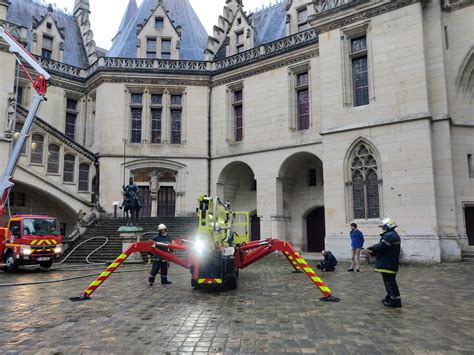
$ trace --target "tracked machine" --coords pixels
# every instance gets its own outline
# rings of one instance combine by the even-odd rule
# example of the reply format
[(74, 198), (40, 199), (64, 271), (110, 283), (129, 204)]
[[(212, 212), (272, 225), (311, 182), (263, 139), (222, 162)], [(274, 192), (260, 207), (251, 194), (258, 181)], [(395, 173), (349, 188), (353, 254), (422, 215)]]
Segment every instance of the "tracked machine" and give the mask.
[[(324, 296), (319, 300), (329, 302), (339, 302), (338, 298), (334, 297), (330, 289), (299, 254), (295, 250), (290, 243), (271, 238), (257, 241), (250, 241), (249, 230), (249, 212), (233, 212), (228, 203), (224, 203), (217, 197), (199, 196), (198, 207), (196, 211), (199, 223), (196, 236), (191, 240), (177, 239), (170, 243), (162, 243), (151, 241), (144, 241), (133, 244), (123, 253), (94, 281), (85, 290), (83, 296), (70, 298), (73, 301), (88, 300), (91, 296), (132, 253), (143, 252), (155, 254), (161, 258), (190, 270), (191, 274), (191, 287), (198, 288), (220, 287), (230, 289), (236, 289), (239, 271), (270, 254), (277, 252), (281, 252), (292, 266), (295, 272), (304, 272)], [(177, 254), (186, 256), (180, 258)]]

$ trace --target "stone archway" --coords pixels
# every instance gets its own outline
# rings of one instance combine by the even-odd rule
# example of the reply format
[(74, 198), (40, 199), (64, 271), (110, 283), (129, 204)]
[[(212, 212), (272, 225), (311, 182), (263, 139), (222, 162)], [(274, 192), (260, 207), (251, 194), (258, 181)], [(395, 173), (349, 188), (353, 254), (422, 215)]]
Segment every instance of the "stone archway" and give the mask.
[(216, 190), (219, 197), (225, 201), (229, 201), (232, 209), (236, 211), (246, 211), (250, 212), (252, 217), (251, 239), (261, 238), (259, 236), (260, 230), (259, 226), (260, 220), (258, 217), (257, 208), (257, 185), (254, 172), (250, 166), (243, 162), (232, 162), (225, 167), (220, 173)]
[[(17, 180), (14, 187), (10, 193), (9, 200), (10, 214), (32, 214), (47, 215), (56, 218), (60, 224), (62, 232), (67, 236), (73, 231), (77, 221), (78, 211), (54, 195), (37, 187)], [(2, 224), (9, 218), (8, 213), (5, 213), (2, 217)]]
[(284, 230), (287, 240), (291, 241), (296, 247), (300, 247), (303, 251), (308, 251), (310, 244), (312, 249), (320, 247), (315, 247), (312, 236), (308, 235), (314, 233), (318, 229), (316, 224), (320, 225), (324, 220), (324, 212), (321, 216), (321, 210), (313, 213), (320, 215), (311, 215), (311, 212), (317, 207), (323, 208), (324, 204), (324, 198), (323, 163), (317, 156), (309, 152), (298, 152), (288, 157), (281, 166), (279, 172), (279, 179), (282, 185), (282, 197), (281, 199), (283, 215)]

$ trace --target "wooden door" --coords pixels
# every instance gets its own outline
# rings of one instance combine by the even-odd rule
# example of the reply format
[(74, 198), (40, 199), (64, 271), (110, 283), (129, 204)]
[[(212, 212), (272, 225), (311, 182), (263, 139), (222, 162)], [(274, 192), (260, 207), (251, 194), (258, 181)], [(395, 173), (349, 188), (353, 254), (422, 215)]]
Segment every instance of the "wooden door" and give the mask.
[(307, 236), (308, 252), (320, 252), (325, 249), (325, 220), (324, 207), (320, 207), (312, 211), (307, 217)]
[(142, 217), (151, 217), (151, 197), (150, 190), (149, 186), (139, 186), (139, 190), (138, 194), (139, 200), (141, 204), (141, 208), (139, 216)]
[(176, 194), (173, 187), (161, 187), (158, 193), (158, 217), (175, 217)]
[(261, 236), (260, 229), (260, 219), (257, 215), (253, 215), (251, 218), (251, 241), (260, 240)]

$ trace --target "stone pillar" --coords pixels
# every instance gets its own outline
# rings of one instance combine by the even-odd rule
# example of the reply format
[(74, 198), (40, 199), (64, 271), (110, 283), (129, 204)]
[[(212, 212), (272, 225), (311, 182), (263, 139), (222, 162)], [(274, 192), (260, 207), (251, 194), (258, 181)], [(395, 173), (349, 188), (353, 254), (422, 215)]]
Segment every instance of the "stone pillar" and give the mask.
[(151, 206), (151, 217), (157, 217), (158, 211), (158, 200), (157, 202), (158, 194), (158, 190), (159, 186), (158, 181), (158, 171), (154, 170), (149, 174), (150, 178), (150, 186)]
[[(134, 226), (130, 227), (123, 226), (118, 229), (122, 242), (122, 252), (126, 251), (131, 245), (137, 242), (141, 242), (141, 235), (143, 232), (143, 228)], [(125, 263), (144, 263), (140, 253), (133, 253), (130, 257), (126, 259)]]
[(8, 9), (10, 5), (10, 1), (8, 0), (0, 0), (0, 20), (6, 20), (7, 14)]

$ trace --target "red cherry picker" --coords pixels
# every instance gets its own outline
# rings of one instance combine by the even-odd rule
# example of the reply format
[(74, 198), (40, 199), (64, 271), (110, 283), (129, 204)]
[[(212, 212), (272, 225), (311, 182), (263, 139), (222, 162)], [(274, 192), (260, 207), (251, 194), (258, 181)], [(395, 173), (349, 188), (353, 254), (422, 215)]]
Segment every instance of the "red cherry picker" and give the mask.
[[(47, 268), (51, 267), (55, 258), (62, 253), (61, 237), (59, 233), (57, 220), (46, 216), (22, 215), (16, 215), (10, 219), (6, 228), (0, 228), (0, 266), (7, 271), (15, 271), (18, 265), (28, 265), (37, 264)], [(5, 213), (9, 194), (14, 185), (13, 177), (17, 164), (41, 103), (46, 100), (47, 84), (51, 77), (38, 63), (34, 57), (17, 42), (13, 36), (0, 27), (0, 39), (4, 40), (8, 46), (9, 50), (16, 59), (20, 67), (31, 82), (36, 93), (31, 108), (9, 158), (3, 175), (0, 179), (0, 216)], [(33, 79), (25, 65), (30, 67), (38, 73), (37, 79)]]
[[(274, 252), (281, 252), (291, 264), (295, 272), (304, 272), (324, 296), (319, 300), (329, 302), (339, 302), (338, 298), (334, 297), (330, 289), (293, 247), (290, 243), (270, 238), (265, 240), (255, 241), (249, 241), (249, 212), (233, 212), (227, 204), (222, 203), (218, 197), (213, 198), (201, 195), (198, 200), (197, 216), (199, 221), (198, 234), (193, 240), (176, 239), (171, 243), (162, 243), (151, 241), (144, 241), (133, 244), (126, 250), (95, 280), (84, 290), (83, 297), (72, 297), (71, 301), (89, 300), (91, 296), (107, 279), (114, 271), (118, 269), (132, 253), (143, 252), (155, 254), (168, 261), (179, 265), (191, 271), (191, 286), (195, 288), (215, 287), (236, 288), (239, 271)], [(174, 251), (186, 252), (183, 259), (175, 255)]]

